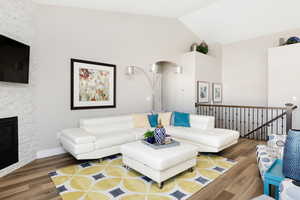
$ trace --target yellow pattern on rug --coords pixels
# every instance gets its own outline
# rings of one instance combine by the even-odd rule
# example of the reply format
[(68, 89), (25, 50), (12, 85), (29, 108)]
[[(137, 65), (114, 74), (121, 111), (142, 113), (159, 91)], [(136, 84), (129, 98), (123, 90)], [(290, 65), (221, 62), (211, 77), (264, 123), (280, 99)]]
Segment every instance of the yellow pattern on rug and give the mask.
[(77, 165), (69, 166), (50, 173), (49, 174), (63, 200), (108, 200), (112, 199), (121, 200), (179, 200), (188, 199), (191, 195), (200, 190), (211, 182), (234, 166), (237, 162), (217, 155), (205, 154), (197, 157), (197, 163), (194, 172), (186, 171), (166, 181), (163, 188), (159, 189), (157, 185), (152, 180), (133, 170), (128, 170), (123, 167), (121, 156), (111, 156), (100, 163), (96, 162), (89, 162)]

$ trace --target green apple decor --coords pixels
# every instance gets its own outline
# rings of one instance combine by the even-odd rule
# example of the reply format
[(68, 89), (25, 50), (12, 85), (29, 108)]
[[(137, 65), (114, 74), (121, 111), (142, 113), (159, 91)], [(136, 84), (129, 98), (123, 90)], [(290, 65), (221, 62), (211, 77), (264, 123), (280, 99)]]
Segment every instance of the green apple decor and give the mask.
[(153, 144), (155, 143), (154, 132), (155, 131), (148, 130), (148, 131), (144, 133), (144, 137), (148, 143)]
[(197, 47), (197, 51), (201, 53), (206, 54), (208, 53), (208, 46), (204, 41)]

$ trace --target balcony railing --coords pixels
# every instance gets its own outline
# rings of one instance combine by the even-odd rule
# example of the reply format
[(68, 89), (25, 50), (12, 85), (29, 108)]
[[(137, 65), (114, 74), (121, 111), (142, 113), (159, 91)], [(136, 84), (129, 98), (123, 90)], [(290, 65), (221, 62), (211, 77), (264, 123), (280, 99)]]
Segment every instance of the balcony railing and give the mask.
[(197, 114), (203, 115), (214, 116), (215, 118), (215, 124), (216, 128), (220, 128), (231, 129), (239, 131), (241, 136), (246, 138), (258, 140), (267, 140), (269, 133), (281, 134), (287, 134), (288, 130), (292, 129), (292, 117), (293, 111), (298, 108), (296, 105), (286, 104), (286, 107), (274, 107), (252, 106), (225, 105), (206, 104), (202, 104), (196, 103)]

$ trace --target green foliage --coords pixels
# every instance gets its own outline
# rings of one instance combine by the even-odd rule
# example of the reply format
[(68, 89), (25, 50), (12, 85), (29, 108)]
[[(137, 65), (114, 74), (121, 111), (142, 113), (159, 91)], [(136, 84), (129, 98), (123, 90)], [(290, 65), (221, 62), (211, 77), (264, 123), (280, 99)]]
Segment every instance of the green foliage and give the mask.
[(197, 47), (197, 51), (201, 53), (206, 54), (208, 53), (208, 48), (209, 47), (200, 45)]
[(154, 135), (154, 131), (148, 130), (148, 131), (144, 133), (145, 140), (146, 139), (150, 137), (153, 137)]

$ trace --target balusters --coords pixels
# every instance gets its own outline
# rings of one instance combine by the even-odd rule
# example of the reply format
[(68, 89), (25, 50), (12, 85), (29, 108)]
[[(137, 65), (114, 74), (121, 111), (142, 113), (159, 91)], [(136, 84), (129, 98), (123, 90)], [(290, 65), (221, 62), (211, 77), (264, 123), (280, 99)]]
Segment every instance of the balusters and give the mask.
[(286, 108), (272, 107), (239, 106), (219, 105), (205, 104), (197, 104), (197, 114), (211, 116), (215, 116), (215, 126), (218, 128), (222, 128), (236, 130), (240, 132), (241, 137), (259, 140), (267, 140), (269, 132), (279, 134), (286, 134), (286, 123), (287, 121), (286, 116), (287, 110)]

